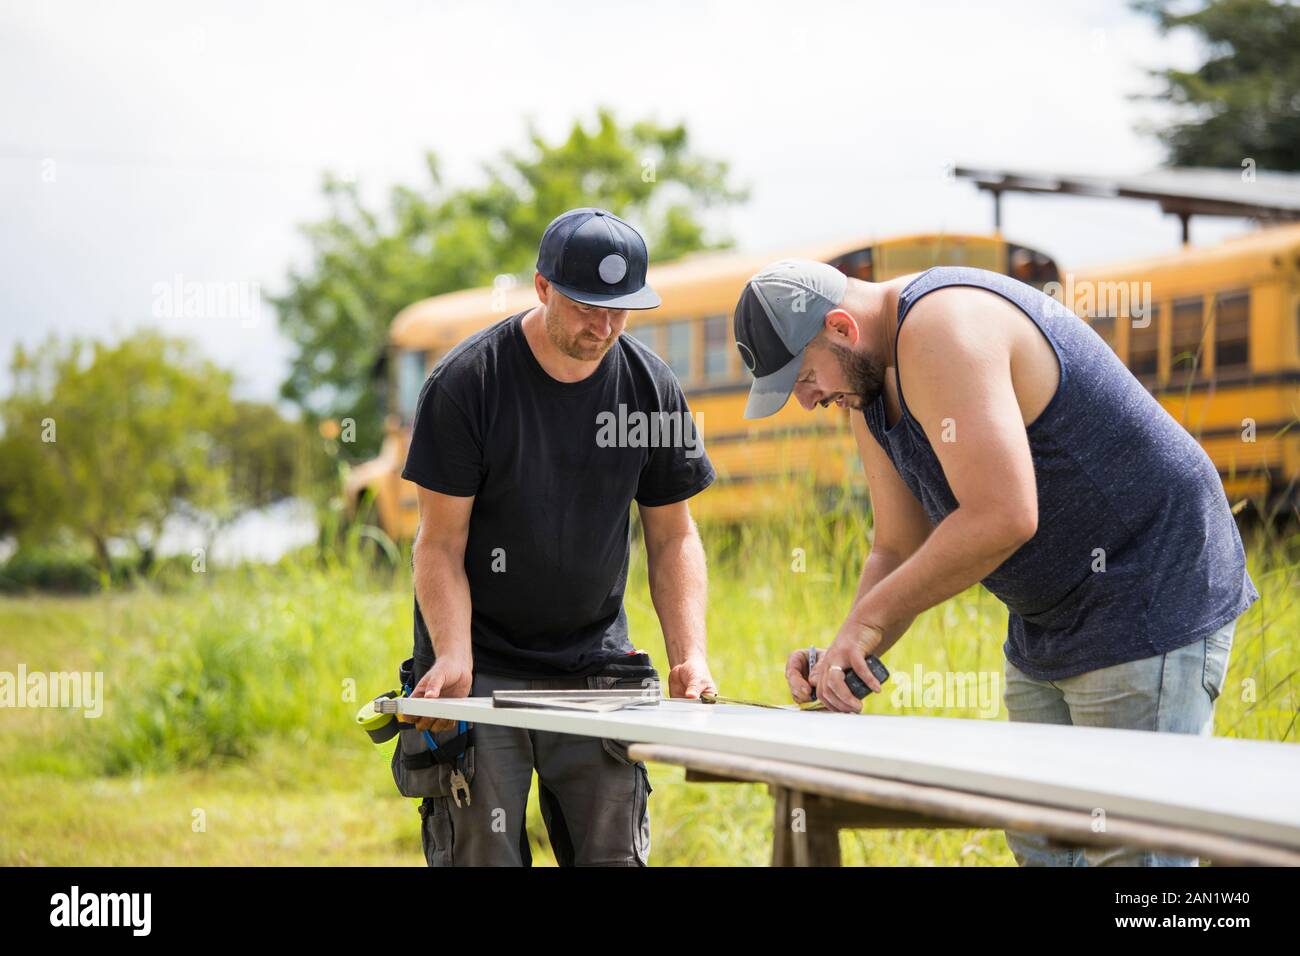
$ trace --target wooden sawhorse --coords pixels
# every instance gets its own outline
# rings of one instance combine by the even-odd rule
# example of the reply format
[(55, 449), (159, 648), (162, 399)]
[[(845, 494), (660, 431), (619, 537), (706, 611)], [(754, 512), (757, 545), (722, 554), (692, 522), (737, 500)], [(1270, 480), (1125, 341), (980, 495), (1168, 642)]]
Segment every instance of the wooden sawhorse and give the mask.
[(1100, 831), (1091, 812), (879, 777), (702, 749), (653, 744), (631, 744), (629, 753), (633, 759), (684, 766), (688, 782), (766, 782), (774, 798), (772, 866), (840, 866), (839, 830), (858, 828), (998, 828), (1043, 833), (1072, 845), (1135, 846), (1209, 858), (1221, 865), (1300, 866), (1300, 849), (1145, 819), (1107, 815)]

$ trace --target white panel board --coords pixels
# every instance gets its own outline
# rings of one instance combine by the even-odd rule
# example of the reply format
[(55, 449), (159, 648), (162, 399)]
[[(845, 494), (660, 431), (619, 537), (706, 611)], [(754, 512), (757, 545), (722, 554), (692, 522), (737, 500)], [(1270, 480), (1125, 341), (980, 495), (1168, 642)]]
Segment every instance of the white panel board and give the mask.
[(1090, 811), (1099, 808), (1106, 812), (1300, 847), (1300, 746), (1260, 741), (986, 720), (817, 713), (665, 700), (657, 707), (601, 714), (521, 709), (493, 709), (490, 698), (402, 699), (397, 703), (402, 713), (641, 742), (695, 747), (872, 775)]

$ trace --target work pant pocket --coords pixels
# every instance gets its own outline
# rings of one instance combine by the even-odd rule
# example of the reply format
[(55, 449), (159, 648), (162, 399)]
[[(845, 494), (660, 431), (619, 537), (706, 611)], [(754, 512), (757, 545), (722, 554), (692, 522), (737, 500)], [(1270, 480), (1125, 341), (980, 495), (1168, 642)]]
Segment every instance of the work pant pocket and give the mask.
[[(639, 690), (649, 697), (657, 699), (663, 696), (658, 672), (650, 662), (649, 655), (637, 652), (613, 659), (600, 674), (587, 677), (588, 688), (594, 690)], [(602, 745), (608, 754), (623, 765), (639, 767), (644, 775), (644, 765), (629, 758), (627, 744), (612, 739), (602, 739)], [(648, 791), (648, 775), (644, 781)]]
[(612, 739), (602, 739), (601, 743), (605, 752), (621, 765), (630, 767), (643, 765), (630, 758), (628, 744)]
[(1235, 622), (1205, 637), (1204, 646), (1204, 660), (1202, 682), (1212, 702), (1219, 697), (1225, 685), (1235, 626)]
[(637, 786), (633, 818), (634, 836), (634, 853), (639, 866), (647, 866), (650, 852), (650, 823), (648, 809), (648, 799), (652, 792), (647, 769), (644, 763), (636, 762)]
[[(588, 688), (594, 690), (638, 690), (653, 698), (661, 697), (658, 674), (652, 666), (647, 665), (643, 668), (627, 669), (621, 673), (608, 673), (596, 675), (587, 678)], [(628, 757), (628, 745), (612, 739), (602, 739), (602, 745), (608, 754), (625, 766), (644, 766)]]
[(650, 822), (648, 810), (648, 799), (653, 790), (649, 779), (648, 770), (644, 762), (632, 760), (629, 755), (627, 743), (603, 738), (601, 744), (606, 753), (620, 766), (612, 772), (619, 774), (631, 773), (633, 787), (631, 804), (613, 812), (622, 818), (622, 828), (631, 827), (631, 858), (628, 857), (627, 831), (623, 828), (620, 840), (622, 859), (634, 865), (647, 866), (650, 849)]
[(450, 797), (426, 797), (420, 805), (422, 849), (429, 867), (450, 867), (454, 865), (453, 845), (454, 841), (454, 833), (450, 810), (448, 804)]

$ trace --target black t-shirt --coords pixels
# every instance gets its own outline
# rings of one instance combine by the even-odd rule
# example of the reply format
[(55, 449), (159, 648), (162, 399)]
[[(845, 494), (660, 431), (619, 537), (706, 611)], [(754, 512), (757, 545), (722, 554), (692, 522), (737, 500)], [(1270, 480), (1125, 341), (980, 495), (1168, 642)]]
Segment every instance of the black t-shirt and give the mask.
[[(610, 658), (631, 651), (623, 600), (629, 556), (631, 502), (655, 507), (687, 499), (711, 485), (715, 475), (678, 383), (665, 363), (633, 338), (622, 334), (589, 378), (568, 384), (547, 375), (527, 343), (518, 313), (467, 338), (437, 364), (421, 390), (403, 477), (431, 490), (453, 496), (474, 496), (464, 559), (472, 601), (472, 644), (476, 671), (526, 678), (585, 675), (598, 672)], [(414, 612), (416, 673), (432, 665), (433, 649), (417, 600)]]

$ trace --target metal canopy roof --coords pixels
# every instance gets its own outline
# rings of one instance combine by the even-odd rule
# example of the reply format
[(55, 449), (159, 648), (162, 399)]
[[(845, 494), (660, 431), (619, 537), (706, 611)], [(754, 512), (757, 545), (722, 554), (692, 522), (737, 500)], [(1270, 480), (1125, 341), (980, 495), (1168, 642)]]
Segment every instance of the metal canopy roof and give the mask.
[(1164, 212), (1180, 216), (1187, 241), (1187, 221), (1193, 214), (1250, 218), (1281, 222), (1300, 220), (1300, 174), (1242, 169), (1183, 168), (1169, 167), (1129, 176), (1079, 175), (1059, 172), (980, 169), (969, 167), (957, 167), (954, 175), (973, 181), (979, 189), (992, 193), (995, 200), (995, 217), (1000, 228), (1000, 195), (1005, 192), (1020, 192), (1077, 195), (1098, 198), (1124, 198), (1158, 202)]

